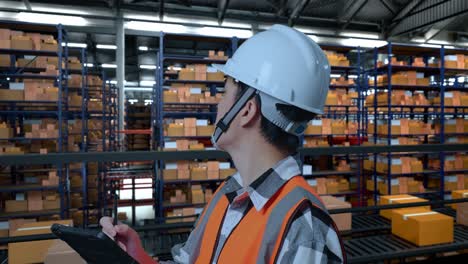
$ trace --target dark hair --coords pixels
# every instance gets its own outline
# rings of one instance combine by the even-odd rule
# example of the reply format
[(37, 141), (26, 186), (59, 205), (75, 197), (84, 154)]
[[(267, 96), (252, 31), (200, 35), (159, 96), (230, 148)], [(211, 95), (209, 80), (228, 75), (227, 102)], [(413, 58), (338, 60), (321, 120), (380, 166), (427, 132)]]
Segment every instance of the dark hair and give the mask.
[[(268, 142), (282, 151), (286, 151), (290, 154), (295, 153), (300, 145), (300, 141), (298, 137), (294, 135), (287, 133), (264, 117), (261, 113), (261, 133)], [(291, 120), (297, 122), (302, 122), (312, 120), (317, 115), (294, 106), (282, 104), (277, 104), (276, 106), (279, 111), (286, 117)], [(249, 87), (247, 85), (238, 81), (238, 91), (237, 96), (239, 98), (243, 91)], [(261, 98), (257, 94), (255, 98), (260, 106), (261, 108)]]

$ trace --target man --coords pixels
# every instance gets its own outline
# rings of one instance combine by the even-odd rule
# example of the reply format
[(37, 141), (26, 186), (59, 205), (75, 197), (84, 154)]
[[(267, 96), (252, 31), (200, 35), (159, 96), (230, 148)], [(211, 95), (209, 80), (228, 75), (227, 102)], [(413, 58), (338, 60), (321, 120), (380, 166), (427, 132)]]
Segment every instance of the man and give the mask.
[[(300, 162), (293, 156), (300, 143), (299, 137), (304, 131), (308, 121), (321, 114), (328, 91), (330, 69), (326, 56), (317, 44), (302, 33), (286, 26), (277, 25), (254, 36), (245, 42), (225, 65), (213, 65), (227, 75), (224, 97), (218, 106), (217, 126), (212, 138), (214, 145), (230, 154), (238, 172), (224, 181), (204, 210), (186, 243), (174, 246), (172, 253), (175, 263), (341, 263), (346, 261), (337, 229), (320, 200), (301, 175)], [(113, 237), (117, 234), (118, 243), (141, 263), (155, 263), (145, 254), (136, 232), (124, 225), (112, 226), (110, 218), (104, 218), (100, 221), (104, 231)]]

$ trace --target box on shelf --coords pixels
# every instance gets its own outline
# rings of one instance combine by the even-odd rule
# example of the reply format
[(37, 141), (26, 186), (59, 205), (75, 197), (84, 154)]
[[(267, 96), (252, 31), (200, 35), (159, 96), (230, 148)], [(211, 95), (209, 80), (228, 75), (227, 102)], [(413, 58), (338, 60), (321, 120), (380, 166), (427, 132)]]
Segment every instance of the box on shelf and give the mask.
[(38, 211), (43, 210), (43, 206), (42, 193), (39, 191), (31, 191), (27, 193), (28, 209), (28, 211)]
[(207, 79), (209, 81), (217, 81), (221, 82), (224, 81), (224, 73), (220, 72), (207, 72), (206, 80)]
[(9, 213), (18, 212), (24, 212), (28, 211), (28, 201), (26, 200), (19, 201), (15, 200), (6, 200), (5, 203), (5, 212)]
[(12, 49), (23, 50), (33, 50), (33, 42), (30, 37), (24, 36), (16, 36), (11, 38), (11, 47)]
[(197, 126), (196, 129), (196, 136), (211, 136), (215, 130), (214, 125), (208, 125), (206, 126)]
[(167, 130), (167, 135), (170, 136), (178, 137), (179, 136), (184, 136), (184, 126), (181, 124), (169, 124)]
[(207, 180), (208, 178), (207, 172), (207, 168), (205, 167), (195, 167), (197, 168), (192, 168), (190, 172), (192, 181), (193, 180)]
[(207, 178), (210, 179), (219, 179), (219, 162), (217, 161), (208, 161), (207, 164)]
[(219, 174), (219, 178), (222, 179), (226, 179), (228, 177), (233, 175), (237, 172), (236, 169), (230, 168), (228, 169), (220, 169)]
[(163, 172), (163, 179), (166, 180), (177, 180), (178, 176), (177, 175), (177, 170), (175, 169), (164, 169)]
[(24, 99), (24, 91), (22, 90), (16, 90), (4, 89), (0, 89), (0, 100), (15, 101), (23, 101)]
[(468, 226), (468, 203), (464, 202), (466, 203), (461, 203), (457, 204), (456, 220), (457, 224)]
[[(321, 198), (327, 210), (350, 208), (351, 208), (351, 204), (347, 202), (345, 202), (332, 196), (321, 196)], [(344, 213), (342, 214), (332, 214), (331, 216), (339, 230), (342, 231), (351, 229), (351, 213)]]
[(399, 209), (393, 210), (391, 219), (392, 221), (392, 233), (419, 246), (425, 246), (453, 242), (454, 232), (454, 225), (452, 217), (422, 208), (405, 208), (403, 209)]
[[(451, 196), (452, 194), (452, 199), (459, 199), (468, 198), (468, 189), (464, 190), (456, 190), (452, 191)], [(452, 204), (450, 205), (453, 209), (457, 210), (457, 204)]]
[[(402, 195), (397, 195), (381, 196), (380, 199), (380, 205), (395, 204), (415, 203), (422, 202), (427, 202), (427, 200), (418, 197), (405, 194), (400, 194)], [(392, 219), (392, 212), (396, 209), (389, 209), (385, 210), (381, 210), (380, 213), (381, 216), (388, 219)], [(423, 206), (419, 207), (412, 207), (414, 208), (426, 210), (430, 210), (430, 206)]]
[(194, 189), (192, 188), (196, 186), (192, 186), (191, 194), (192, 196), (192, 203), (195, 204), (200, 204), (205, 203), (205, 196), (203, 192), (203, 190), (199, 189)]

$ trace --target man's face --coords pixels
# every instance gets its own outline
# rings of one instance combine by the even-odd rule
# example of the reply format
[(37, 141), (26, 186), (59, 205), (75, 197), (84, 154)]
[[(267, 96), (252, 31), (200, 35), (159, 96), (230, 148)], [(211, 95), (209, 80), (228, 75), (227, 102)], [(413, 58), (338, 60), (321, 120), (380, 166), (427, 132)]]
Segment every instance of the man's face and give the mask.
[[(218, 108), (216, 122), (218, 122), (229, 110), (236, 101), (238, 92), (238, 86), (231, 77), (227, 77), (225, 84), (225, 92), (221, 100), (218, 105)], [(232, 122), (229, 129), (222, 135), (217, 143), (218, 147), (225, 150), (225, 147), (230, 145), (233, 141), (233, 137), (236, 133), (238, 125), (237, 116)]]

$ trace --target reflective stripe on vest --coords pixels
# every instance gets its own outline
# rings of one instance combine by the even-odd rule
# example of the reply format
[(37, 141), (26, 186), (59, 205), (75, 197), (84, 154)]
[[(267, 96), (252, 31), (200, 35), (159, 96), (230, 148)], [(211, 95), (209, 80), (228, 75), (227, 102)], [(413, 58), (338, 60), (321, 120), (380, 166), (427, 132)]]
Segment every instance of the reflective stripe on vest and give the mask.
[[(307, 202), (322, 212), (325, 216), (318, 219), (332, 221), (320, 199), (314, 194), (311, 188), (302, 176), (295, 176), (285, 183), (260, 211), (253, 209), (248, 212), (232, 232), (226, 241), (217, 260), (213, 259), (215, 254), (221, 229), (229, 204), (225, 194), (231, 192), (229, 182), (215, 194), (202, 218), (183, 249), (190, 257), (190, 263), (209, 263), (213, 262), (224, 263), (235, 261), (239, 263), (273, 263), (281, 249), (283, 237), (287, 232), (291, 221), (300, 206)], [(198, 245), (189, 245), (193, 243)]]

